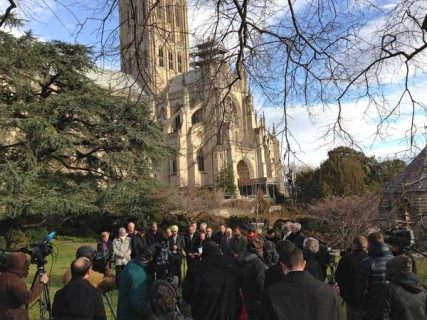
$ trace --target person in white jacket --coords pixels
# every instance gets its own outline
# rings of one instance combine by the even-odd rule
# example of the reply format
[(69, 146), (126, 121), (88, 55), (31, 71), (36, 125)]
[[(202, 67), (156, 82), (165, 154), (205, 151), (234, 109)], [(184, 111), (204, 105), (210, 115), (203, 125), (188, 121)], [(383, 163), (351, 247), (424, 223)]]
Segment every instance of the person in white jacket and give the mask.
[(127, 263), (131, 260), (131, 238), (127, 237), (127, 233), (125, 228), (119, 228), (119, 236), (113, 240), (113, 252), (115, 264), (116, 276), (116, 285), (118, 288), (119, 284), (120, 274), (123, 269)]

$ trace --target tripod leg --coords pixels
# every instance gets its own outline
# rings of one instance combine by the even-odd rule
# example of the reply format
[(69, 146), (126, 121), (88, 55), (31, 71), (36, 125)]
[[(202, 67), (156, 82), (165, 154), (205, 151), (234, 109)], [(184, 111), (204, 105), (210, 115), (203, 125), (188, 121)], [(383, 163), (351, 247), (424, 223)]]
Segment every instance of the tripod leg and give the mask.
[(110, 299), (110, 297), (109, 297), (107, 292), (106, 291), (103, 295), (105, 298), (113, 316), (114, 320), (118, 319), (117, 318), (117, 316), (114, 308)]

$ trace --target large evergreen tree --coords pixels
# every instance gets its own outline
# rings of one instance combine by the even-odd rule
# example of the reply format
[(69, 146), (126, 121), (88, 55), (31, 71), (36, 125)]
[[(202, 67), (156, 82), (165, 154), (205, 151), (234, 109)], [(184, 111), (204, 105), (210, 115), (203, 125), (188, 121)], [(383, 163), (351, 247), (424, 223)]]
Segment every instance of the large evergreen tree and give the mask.
[(373, 157), (368, 157), (362, 152), (354, 150), (350, 148), (341, 146), (334, 149), (328, 152), (328, 159), (323, 162), (319, 168), (307, 170), (297, 174), (296, 183), (298, 194), (298, 198), (307, 203), (313, 200), (335, 196), (336, 197), (363, 195), (366, 191), (376, 191), (389, 181), (397, 174), (402, 172), (406, 166), (405, 162), (401, 160), (388, 160), (383, 162), (379, 162)]
[(150, 210), (151, 203), (148, 197), (158, 187), (152, 173), (160, 161), (171, 155), (174, 151), (162, 144), (160, 130), (150, 119), (148, 108), (142, 100), (137, 102), (115, 95), (97, 86), (83, 75), (94, 66), (91, 61), (89, 48), (57, 41), (47, 42), (38, 41), (30, 32), (18, 38), (0, 30), (0, 213), (0, 217), (35, 217), (61, 216), (107, 212), (115, 214), (143, 214)]

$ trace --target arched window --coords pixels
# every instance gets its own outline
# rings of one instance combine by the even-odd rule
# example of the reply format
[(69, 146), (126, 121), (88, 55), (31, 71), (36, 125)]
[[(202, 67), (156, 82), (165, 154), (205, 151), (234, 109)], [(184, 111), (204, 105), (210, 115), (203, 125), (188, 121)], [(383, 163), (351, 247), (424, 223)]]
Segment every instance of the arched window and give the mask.
[(250, 173), (249, 168), (247, 164), (244, 160), (242, 160), (238, 163), (237, 167), (237, 171), (239, 179), (250, 179)]
[(173, 70), (173, 64), (174, 66), (173, 59), (173, 53), (170, 49), (168, 52), (168, 59), (169, 69), (172, 70)]
[(160, 67), (164, 67), (164, 55), (163, 48), (161, 47), (159, 47), (158, 52), (159, 57), (159, 61), (158, 63)]
[(192, 116), (191, 118), (192, 124), (193, 125), (194, 125), (202, 121), (202, 116), (200, 108), (199, 110), (195, 111)]
[(182, 72), (182, 57), (181, 52), (178, 52), (177, 59), (177, 66), (178, 72)]

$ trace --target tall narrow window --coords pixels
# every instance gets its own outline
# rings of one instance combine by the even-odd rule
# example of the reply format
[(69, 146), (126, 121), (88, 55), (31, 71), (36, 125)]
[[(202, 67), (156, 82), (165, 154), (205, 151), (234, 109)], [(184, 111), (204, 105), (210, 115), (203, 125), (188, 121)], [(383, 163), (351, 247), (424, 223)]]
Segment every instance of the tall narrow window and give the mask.
[(160, 67), (164, 67), (164, 55), (163, 48), (159, 47), (158, 52), (159, 58), (159, 62), (158, 62)]
[(172, 159), (172, 173), (175, 174), (177, 173), (177, 162), (175, 158), (173, 161)]
[(159, 0), (157, 2), (157, 14), (158, 20), (162, 20), (163, 13), (162, 2), (163, 1)]
[(166, 16), (167, 20), (167, 24), (168, 23), (172, 24), (173, 22), (173, 9), (172, 5), (167, 5), (167, 18)]
[(175, 23), (176, 27), (180, 27), (181, 21), (180, 6), (178, 5), (176, 5), (175, 10)]
[(204, 157), (201, 155), (200, 155), (197, 157), (198, 171), (205, 171), (204, 162)]
[(174, 120), (173, 128), (173, 132), (177, 132), (180, 128), (181, 126), (181, 122), (180, 115), (177, 115)]
[(181, 52), (178, 52), (177, 59), (177, 66), (178, 72), (182, 72), (182, 57)]
[(173, 64), (174, 66), (173, 59), (173, 53), (170, 49), (168, 52), (168, 59), (169, 69), (172, 70), (173, 70)]

